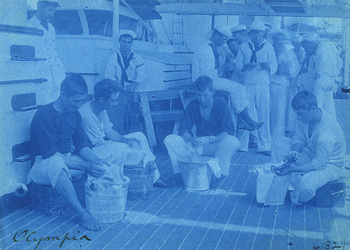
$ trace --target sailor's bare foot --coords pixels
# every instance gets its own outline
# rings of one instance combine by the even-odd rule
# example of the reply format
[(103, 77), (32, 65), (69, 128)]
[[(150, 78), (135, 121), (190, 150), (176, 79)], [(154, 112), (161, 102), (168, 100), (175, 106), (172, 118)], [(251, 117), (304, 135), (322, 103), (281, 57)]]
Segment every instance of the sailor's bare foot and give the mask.
[(86, 212), (81, 216), (79, 216), (79, 220), (80, 220), (79, 224), (86, 229), (92, 231), (98, 231), (100, 230), (102, 225), (101, 224), (100, 222), (87, 212)]

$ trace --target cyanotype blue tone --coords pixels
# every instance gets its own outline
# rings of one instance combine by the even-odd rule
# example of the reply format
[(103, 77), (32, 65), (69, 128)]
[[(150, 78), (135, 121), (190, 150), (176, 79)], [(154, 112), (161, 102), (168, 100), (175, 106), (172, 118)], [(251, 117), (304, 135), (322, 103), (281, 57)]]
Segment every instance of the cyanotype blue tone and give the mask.
[(283, 1), (259, 0), (9, 0), (0, 2), (0, 132), (0, 179), (1, 183), (0, 249), (298, 249), (349, 249), (350, 213), (349, 189), (350, 167), (350, 105), (349, 101), (350, 79), (350, 2), (343, 0), (287, 0)]

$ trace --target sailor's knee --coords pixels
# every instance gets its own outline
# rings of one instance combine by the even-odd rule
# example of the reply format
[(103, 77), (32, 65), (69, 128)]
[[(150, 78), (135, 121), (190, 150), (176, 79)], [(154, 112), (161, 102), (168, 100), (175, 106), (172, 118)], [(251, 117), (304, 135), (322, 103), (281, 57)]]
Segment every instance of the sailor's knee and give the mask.
[(299, 200), (300, 203), (305, 203), (309, 201), (314, 197), (316, 192), (314, 191), (316, 190), (308, 189), (302, 189), (300, 193)]
[(240, 142), (239, 141), (236, 137), (231, 135), (228, 135), (223, 138), (223, 143), (225, 147), (235, 148), (240, 146)]
[(168, 146), (173, 145), (173, 144), (178, 142), (179, 140), (179, 138), (180, 136), (172, 134), (170, 134), (164, 138), (163, 142), (165, 146)]
[(130, 136), (141, 141), (146, 140), (147, 142), (147, 139), (145, 135), (141, 132), (133, 132), (135, 133), (130, 134)]

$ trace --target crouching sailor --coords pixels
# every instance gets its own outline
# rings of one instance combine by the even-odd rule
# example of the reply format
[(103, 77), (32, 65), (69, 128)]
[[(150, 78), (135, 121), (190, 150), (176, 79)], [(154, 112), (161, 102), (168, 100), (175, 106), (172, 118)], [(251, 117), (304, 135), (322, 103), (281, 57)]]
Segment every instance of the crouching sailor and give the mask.
[[(175, 175), (180, 172), (178, 159), (187, 156), (197, 147), (199, 143), (202, 143), (203, 149), (202, 155), (213, 156), (217, 159), (221, 170), (221, 174), (225, 176), (229, 175), (231, 159), (238, 149), (239, 145), (238, 139), (234, 136), (235, 132), (234, 126), (228, 106), (224, 100), (213, 97), (214, 92), (212, 79), (206, 76), (200, 76), (195, 82), (196, 99), (189, 103), (185, 111), (184, 116), (179, 128), (179, 135), (171, 134), (164, 139), (164, 143), (167, 148)], [(197, 132), (192, 134), (192, 129), (195, 124)]]
[[(315, 95), (307, 91), (301, 91), (296, 95), (292, 101), (292, 106), (297, 118), (300, 123), (297, 131), (292, 139), (284, 138), (274, 141), (272, 149), (272, 159), (274, 163), (287, 159), (296, 159), (296, 161), (288, 167), (281, 168), (275, 171), (280, 178), (287, 178), (292, 185), (293, 189), (291, 192), (291, 200), (293, 204), (298, 204), (307, 202), (315, 196), (317, 190), (329, 182), (334, 181), (343, 175), (343, 166), (345, 154), (345, 140), (343, 132), (338, 122), (320, 109)], [(283, 187), (277, 187), (282, 191)], [(285, 193), (287, 188), (284, 188)]]
[[(121, 86), (118, 81), (114, 81), (110, 79), (105, 79), (95, 84), (94, 91), (95, 98), (90, 102), (85, 103), (79, 110), (81, 114), (83, 127), (92, 145), (96, 146), (107, 145), (109, 151), (115, 156), (125, 154), (124, 164), (129, 165), (136, 165), (143, 161), (144, 165), (150, 161), (154, 161), (155, 157), (151, 151), (146, 138), (142, 132), (136, 132), (123, 136), (112, 129), (113, 124), (110, 121), (106, 111), (118, 103), (119, 94), (121, 90)], [(164, 188), (168, 188), (172, 186), (165, 182), (160, 176), (158, 169), (155, 169), (154, 186)]]
[(88, 91), (87, 85), (83, 77), (77, 74), (72, 74), (64, 79), (61, 85), (61, 90), (60, 97), (52, 103), (46, 105), (39, 109), (34, 116), (31, 124), (30, 133), (31, 147), (32, 153), (35, 158), (35, 162), (31, 170), (31, 177), (34, 183), (45, 185), (52, 185), (67, 201), (76, 212), (80, 220), (80, 224), (85, 228), (89, 230), (100, 230), (101, 226), (99, 222), (86, 211), (82, 206), (79, 201), (71, 180), (72, 176), (80, 174), (84, 171), (95, 177), (102, 177), (105, 172), (104, 166), (109, 165), (106, 159), (101, 159), (90, 149), (88, 140), (82, 126), (80, 114), (78, 110), (86, 98)]

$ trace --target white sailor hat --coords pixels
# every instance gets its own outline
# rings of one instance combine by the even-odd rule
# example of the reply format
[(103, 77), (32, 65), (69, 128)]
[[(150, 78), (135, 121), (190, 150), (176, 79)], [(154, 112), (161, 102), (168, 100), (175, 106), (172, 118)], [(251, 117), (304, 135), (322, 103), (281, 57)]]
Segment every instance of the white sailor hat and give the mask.
[(313, 32), (309, 32), (309, 33), (304, 34), (303, 39), (303, 41), (310, 42), (314, 42), (318, 41), (318, 37), (317, 33)]
[(255, 20), (249, 27), (250, 30), (254, 30), (265, 31), (265, 25), (262, 21), (258, 20)]
[(220, 26), (216, 26), (214, 29), (218, 31), (220, 33), (228, 37), (230, 37), (232, 35), (230, 27), (227, 25), (222, 25)]
[(37, 0), (38, 4), (40, 2), (47, 3), (53, 6), (57, 7), (61, 7), (58, 2), (58, 0)]
[(231, 33), (234, 34), (236, 32), (246, 30), (246, 26), (244, 25), (240, 25), (236, 26), (235, 25), (232, 29), (231, 27)]
[(291, 37), (291, 41), (294, 43), (302, 43), (300, 42), (304, 39), (303, 38), (300, 34), (296, 34)]
[(280, 29), (277, 29), (279, 30), (274, 30), (276, 31), (272, 32), (270, 36), (273, 38), (275, 35), (280, 34), (284, 35), (286, 39), (290, 39), (290, 36), (288, 32), (284, 30)]
[(118, 35), (118, 39), (120, 39), (121, 36), (125, 35), (129, 35), (134, 39), (135, 39), (137, 35), (136, 34), (134, 31), (130, 30), (120, 30)]

